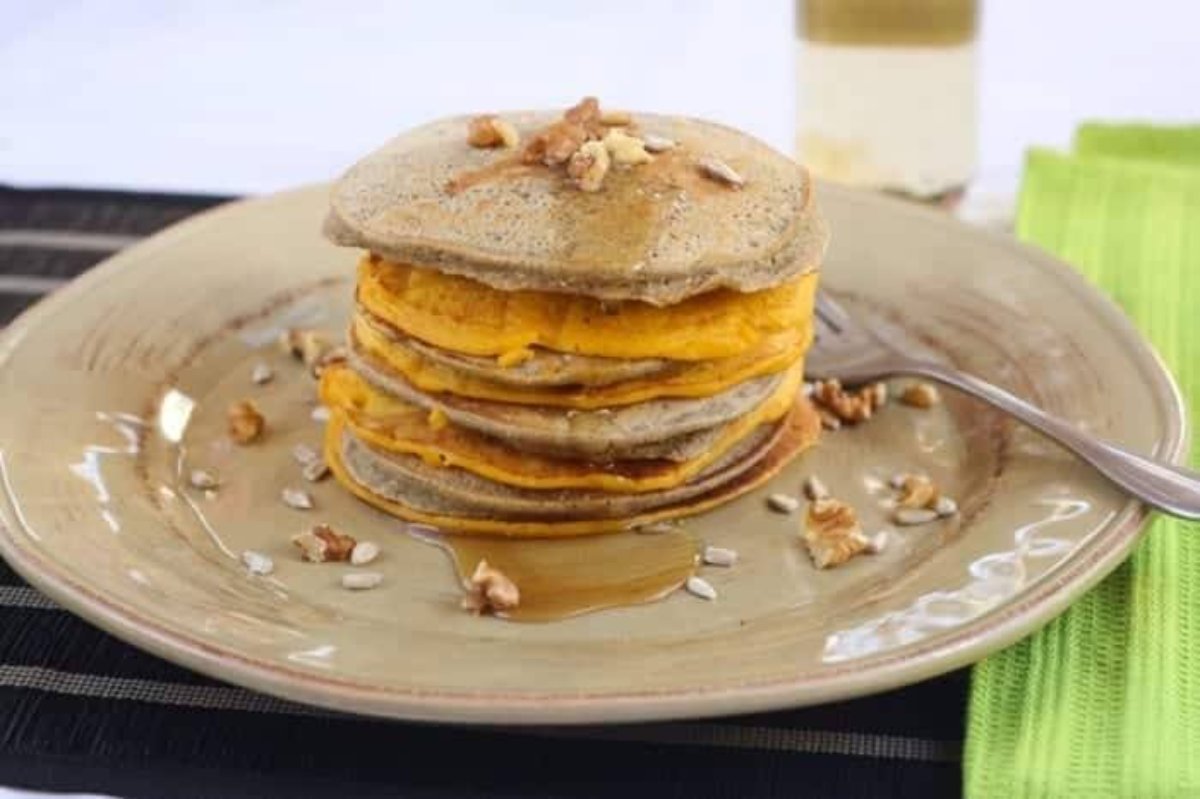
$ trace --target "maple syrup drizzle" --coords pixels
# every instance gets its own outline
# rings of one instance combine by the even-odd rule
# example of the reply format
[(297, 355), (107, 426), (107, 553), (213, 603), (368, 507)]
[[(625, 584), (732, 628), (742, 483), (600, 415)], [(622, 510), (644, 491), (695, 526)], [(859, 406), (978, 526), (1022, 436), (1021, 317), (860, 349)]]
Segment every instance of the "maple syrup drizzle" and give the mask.
[(468, 579), (481, 559), (502, 572), (518, 586), (521, 599), (518, 607), (501, 615), (508, 620), (526, 622), (546, 622), (610, 608), (637, 605), (661, 599), (682, 586), (697, 568), (698, 542), (682, 528), (654, 534), (626, 533), (556, 539), (525, 539), (447, 534), (414, 524), (409, 531), (416, 539), (437, 546), (450, 556), (460, 583)]

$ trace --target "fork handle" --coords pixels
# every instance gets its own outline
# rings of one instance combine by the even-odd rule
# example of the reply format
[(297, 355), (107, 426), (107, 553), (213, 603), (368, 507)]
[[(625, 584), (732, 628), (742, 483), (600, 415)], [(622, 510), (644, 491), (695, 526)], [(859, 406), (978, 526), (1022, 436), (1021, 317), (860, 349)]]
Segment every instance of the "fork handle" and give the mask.
[(1111, 481), (1145, 503), (1172, 515), (1192, 520), (1200, 519), (1200, 472), (1137, 455), (1083, 432), (1070, 423), (1047, 413), (1030, 403), (984, 380), (940, 364), (922, 361), (904, 363), (903, 372), (928, 378), (958, 389), (1006, 412), (1058, 442), (1087, 462)]

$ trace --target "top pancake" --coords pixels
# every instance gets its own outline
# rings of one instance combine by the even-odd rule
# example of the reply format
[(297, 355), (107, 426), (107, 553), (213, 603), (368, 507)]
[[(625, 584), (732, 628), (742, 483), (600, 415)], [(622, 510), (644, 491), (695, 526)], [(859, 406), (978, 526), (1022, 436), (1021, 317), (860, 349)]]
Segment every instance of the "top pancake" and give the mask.
[[(709, 121), (635, 113), (631, 134), (651, 133), (678, 141), (678, 147), (656, 155), (652, 164), (612, 168), (598, 192), (575, 189), (561, 169), (521, 163), (519, 149), (476, 149), (466, 143), (468, 116), (445, 118), (404, 133), (351, 168), (335, 186), (325, 232), (336, 243), (368, 249), (392, 261), (415, 264), (478, 280), (500, 290), (541, 290), (667, 305), (723, 285), (743, 292), (764, 289), (819, 266), (828, 240), (827, 228), (814, 203), (811, 180), (803, 167), (752, 137)], [(500, 115), (518, 128), (523, 143), (561, 116), (560, 112), (514, 112)], [(717, 158), (742, 175), (745, 186), (738, 190), (703, 175), (696, 165), (701, 158)]]

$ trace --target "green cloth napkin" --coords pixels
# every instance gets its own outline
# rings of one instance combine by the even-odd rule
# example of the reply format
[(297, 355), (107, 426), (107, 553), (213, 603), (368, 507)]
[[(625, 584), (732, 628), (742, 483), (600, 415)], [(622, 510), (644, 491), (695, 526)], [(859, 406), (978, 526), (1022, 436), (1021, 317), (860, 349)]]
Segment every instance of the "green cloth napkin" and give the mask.
[[(1200, 797), (1200, 524), (1158, 517), (1130, 560), (1064, 614), (1033, 636), (977, 665), (972, 678), (964, 769), (965, 791), (970, 799), (1040, 797)], [(1200, 127), (1175, 128), (1089, 124), (1080, 128), (1072, 155), (1036, 150), (1028, 154), (1018, 207), (1016, 235), (1069, 261), (1120, 304), (1162, 355), (1184, 391), (1193, 424), (1200, 420)]]

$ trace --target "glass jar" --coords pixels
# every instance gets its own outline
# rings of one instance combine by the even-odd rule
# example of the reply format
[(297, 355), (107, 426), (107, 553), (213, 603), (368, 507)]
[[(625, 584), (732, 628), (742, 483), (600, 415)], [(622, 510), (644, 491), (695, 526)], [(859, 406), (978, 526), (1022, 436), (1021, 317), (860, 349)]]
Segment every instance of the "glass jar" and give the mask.
[(960, 195), (976, 169), (977, 0), (796, 0), (798, 93), (797, 156), (816, 176), (849, 185), (885, 190), (928, 201), (952, 201)]

